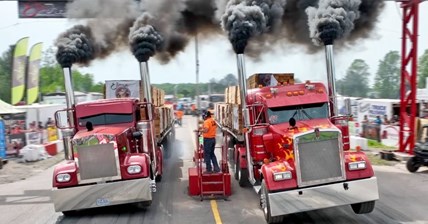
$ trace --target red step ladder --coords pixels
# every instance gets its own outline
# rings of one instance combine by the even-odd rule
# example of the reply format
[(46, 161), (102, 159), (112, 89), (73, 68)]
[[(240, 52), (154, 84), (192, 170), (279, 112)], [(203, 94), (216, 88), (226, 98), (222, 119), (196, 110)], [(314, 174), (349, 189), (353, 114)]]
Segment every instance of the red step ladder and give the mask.
[(195, 150), (193, 159), (195, 163), (196, 167), (189, 168), (189, 196), (199, 196), (201, 201), (207, 197), (213, 198), (214, 197), (221, 197), (225, 199), (231, 195), (231, 179), (227, 162), (227, 150), (226, 146), (222, 144), (222, 150), (221, 157), (222, 157), (219, 163), (221, 168), (220, 172), (216, 173), (204, 173), (205, 169), (203, 166), (204, 161), (203, 156), (203, 144), (199, 142), (200, 133), (196, 131), (197, 139), (197, 146)]

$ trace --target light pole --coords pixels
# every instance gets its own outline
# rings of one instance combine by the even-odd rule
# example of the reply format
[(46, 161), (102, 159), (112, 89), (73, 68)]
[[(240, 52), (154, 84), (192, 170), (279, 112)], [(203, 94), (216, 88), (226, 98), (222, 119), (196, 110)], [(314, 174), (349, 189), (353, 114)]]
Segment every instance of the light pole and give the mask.
[(199, 117), (200, 106), (199, 89), (199, 66), (198, 49), (198, 36), (196, 32), (195, 37), (195, 54), (196, 72), (196, 86), (195, 90), (196, 100), (196, 105), (197, 117), (196, 115), (197, 121), (197, 128), (199, 128), (199, 123), (198, 125)]

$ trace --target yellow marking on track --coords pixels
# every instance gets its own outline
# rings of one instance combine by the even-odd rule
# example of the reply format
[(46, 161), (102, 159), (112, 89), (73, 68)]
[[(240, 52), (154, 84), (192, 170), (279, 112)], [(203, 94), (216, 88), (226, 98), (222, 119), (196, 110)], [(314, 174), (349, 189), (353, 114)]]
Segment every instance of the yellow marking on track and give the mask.
[(222, 224), (221, 218), (219, 213), (218, 211), (218, 207), (216, 201), (217, 200), (211, 200), (211, 206), (215, 221), (216, 224)]

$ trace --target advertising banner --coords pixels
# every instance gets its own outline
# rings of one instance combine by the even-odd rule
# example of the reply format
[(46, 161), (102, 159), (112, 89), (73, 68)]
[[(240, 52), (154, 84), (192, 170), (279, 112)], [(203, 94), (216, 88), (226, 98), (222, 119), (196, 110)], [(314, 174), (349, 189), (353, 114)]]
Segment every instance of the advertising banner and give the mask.
[(18, 104), (22, 99), (24, 95), (25, 85), (25, 77), (27, 57), (26, 55), (27, 51), (29, 37), (24, 37), (17, 42), (14, 51), (13, 59), (12, 82), (12, 95), (11, 104), (14, 105)]
[(40, 18), (66, 18), (66, 10), (67, 0), (18, 0), (18, 14), (19, 18), (33, 18), (31, 19)]
[(4, 122), (0, 117), (0, 158), (6, 158), (6, 139), (5, 126)]
[(27, 104), (30, 105), (36, 102), (37, 99), (39, 94), (39, 77), (40, 63), (42, 52), (42, 43), (38, 43), (32, 46), (30, 53), (28, 66), (27, 87)]
[(138, 80), (107, 80), (105, 86), (106, 92), (106, 99), (117, 98), (139, 98), (140, 96), (140, 81)]

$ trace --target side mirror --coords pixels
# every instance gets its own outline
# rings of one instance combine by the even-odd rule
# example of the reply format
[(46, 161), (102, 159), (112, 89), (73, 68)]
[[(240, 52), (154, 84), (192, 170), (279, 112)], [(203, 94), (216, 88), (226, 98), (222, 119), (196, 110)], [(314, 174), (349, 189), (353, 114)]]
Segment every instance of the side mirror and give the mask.
[(141, 139), (142, 135), (142, 133), (138, 131), (136, 131), (132, 133), (133, 138), (137, 139)]
[(71, 109), (62, 109), (64, 110), (59, 110), (55, 112), (54, 117), (55, 115), (55, 124), (58, 129), (69, 129), (74, 128), (74, 124), (71, 124), (69, 118), (69, 116), (73, 116), (73, 110)]

